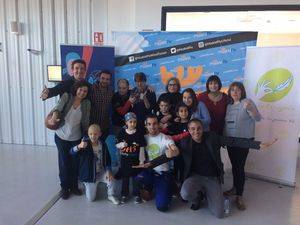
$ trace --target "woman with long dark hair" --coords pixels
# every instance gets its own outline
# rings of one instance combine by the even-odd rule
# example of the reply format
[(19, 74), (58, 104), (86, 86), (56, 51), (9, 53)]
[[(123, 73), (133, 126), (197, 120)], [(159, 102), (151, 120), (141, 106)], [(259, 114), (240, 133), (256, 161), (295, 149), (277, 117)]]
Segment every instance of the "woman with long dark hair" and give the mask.
[(189, 88), (188, 88), (184, 90), (182, 94), (182, 101), (188, 106), (189, 110), (189, 115), (191, 115), (191, 119), (195, 118), (199, 119), (202, 123), (203, 125), (204, 131), (209, 131), (209, 127), (211, 120), (208, 109), (207, 108), (204, 103), (200, 101), (198, 102), (196, 95), (193, 89)]

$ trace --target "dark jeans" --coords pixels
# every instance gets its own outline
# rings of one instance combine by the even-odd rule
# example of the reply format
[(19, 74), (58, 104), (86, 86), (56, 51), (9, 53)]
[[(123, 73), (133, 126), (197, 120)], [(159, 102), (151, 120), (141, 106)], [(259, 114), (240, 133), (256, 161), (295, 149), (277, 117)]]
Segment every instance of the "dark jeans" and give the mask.
[(128, 196), (129, 194), (129, 190), (130, 178), (132, 178), (132, 183), (133, 189), (132, 191), (134, 196), (139, 196), (140, 194), (140, 186), (138, 182), (136, 181), (135, 177), (136, 177), (140, 170), (132, 168), (133, 165), (137, 165), (139, 164), (139, 160), (138, 155), (133, 155), (129, 156), (121, 155), (120, 166), (119, 170), (117, 172), (114, 177), (118, 180), (122, 178), (122, 184), (121, 195), (124, 196)]
[(245, 148), (233, 147), (227, 147), (228, 153), (232, 166), (233, 182), (233, 186), (235, 187), (237, 196), (238, 195), (241, 196), (243, 195), (245, 180), (245, 172), (244, 168), (248, 153), (249, 153), (249, 149)]
[(55, 134), (55, 141), (58, 151), (59, 176), (61, 188), (66, 190), (69, 189), (74, 189), (78, 188), (78, 181), (79, 163), (78, 156), (76, 155), (71, 155), (70, 153), (70, 149), (74, 146), (79, 144), (81, 140), (80, 139), (76, 141), (67, 141), (60, 138)]
[(164, 172), (161, 174), (156, 173), (154, 170), (145, 170), (140, 173), (139, 174), (136, 178), (140, 185), (145, 185), (148, 187), (154, 187), (156, 204), (157, 209), (161, 211), (167, 211), (169, 208), (171, 203), (172, 195), (172, 185), (174, 184), (172, 175), (168, 172)]
[[(122, 184), (121, 195), (123, 196), (127, 196), (129, 195), (129, 191), (130, 177), (125, 177), (123, 178), (122, 179)], [(132, 177), (132, 189), (133, 187), (132, 192), (133, 196), (140, 196), (140, 186), (136, 179), (134, 178), (136, 177)]]

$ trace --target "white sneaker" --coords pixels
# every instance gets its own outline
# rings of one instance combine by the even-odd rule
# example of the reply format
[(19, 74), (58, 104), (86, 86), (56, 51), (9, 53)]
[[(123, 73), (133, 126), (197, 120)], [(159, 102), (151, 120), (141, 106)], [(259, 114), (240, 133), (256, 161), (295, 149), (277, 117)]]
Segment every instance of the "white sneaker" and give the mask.
[(108, 200), (112, 202), (113, 204), (118, 205), (120, 204), (120, 200), (119, 202), (118, 198), (114, 197), (116, 196), (110, 195), (108, 196)]

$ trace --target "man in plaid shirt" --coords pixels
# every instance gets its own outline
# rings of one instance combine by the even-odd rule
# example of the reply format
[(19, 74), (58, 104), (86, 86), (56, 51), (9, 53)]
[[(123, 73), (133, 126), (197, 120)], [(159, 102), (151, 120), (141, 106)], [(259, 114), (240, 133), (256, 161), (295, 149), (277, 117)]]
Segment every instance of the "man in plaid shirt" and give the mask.
[(110, 71), (103, 70), (98, 74), (99, 78), (99, 81), (92, 86), (91, 101), (91, 103), (90, 124), (97, 124), (101, 127), (103, 140), (105, 140), (109, 133), (110, 119), (110, 112), (111, 102), (113, 94), (113, 90), (111, 86), (111, 83), (112, 75)]

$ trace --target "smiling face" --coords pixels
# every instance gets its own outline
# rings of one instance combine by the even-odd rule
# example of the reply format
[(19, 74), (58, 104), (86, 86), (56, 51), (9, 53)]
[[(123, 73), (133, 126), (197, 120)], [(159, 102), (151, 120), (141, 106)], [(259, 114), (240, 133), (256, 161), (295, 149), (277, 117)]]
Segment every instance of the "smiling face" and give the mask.
[(181, 107), (179, 107), (177, 114), (180, 118), (181, 119), (186, 120), (184, 119), (188, 119), (188, 114), (189, 116), (188, 109), (188, 108), (183, 106)]
[(214, 80), (210, 81), (208, 85), (209, 91), (213, 93), (218, 92), (220, 87), (219, 86), (218, 82)]
[(154, 136), (158, 134), (159, 134), (159, 126), (158, 119), (156, 118), (147, 118), (146, 123), (146, 127), (148, 131), (149, 134)]
[(90, 127), (88, 130), (88, 135), (90, 139), (93, 144), (97, 143), (98, 140), (102, 133), (100, 129), (97, 129), (93, 127)]
[(179, 87), (176, 81), (174, 80), (170, 80), (168, 84), (168, 92), (171, 93), (177, 93), (179, 91)]
[(86, 72), (86, 68), (84, 64), (80, 63), (75, 63), (71, 69), (71, 71), (73, 75), (76, 80), (80, 81), (85, 79)]
[(86, 97), (88, 93), (88, 87), (86, 86), (81, 86), (83, 87), (79, 87), (76, 92), (76, 95), (78, 98), (83, 100), (85, 97), (86, 99)]
[(198, 121), (193, 121), (192, 123), (191, 121), (188, 127), (188, 130), (193, 140), (197, 142), (201, 142), (202, 138), (203, 130), (202, 124)]
[(183, 102), (189, 107), (192, 106), (193, 102), (193, 99), (190, 93), (188, 92), (184, 92), (182, 98)]

